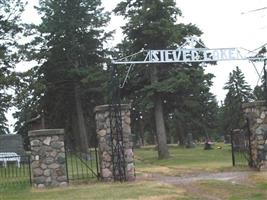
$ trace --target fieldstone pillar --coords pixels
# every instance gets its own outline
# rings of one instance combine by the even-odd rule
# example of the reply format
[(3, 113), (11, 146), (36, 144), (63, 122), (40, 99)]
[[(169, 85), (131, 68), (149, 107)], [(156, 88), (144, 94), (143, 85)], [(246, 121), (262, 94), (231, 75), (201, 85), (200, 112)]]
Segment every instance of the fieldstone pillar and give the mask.
[(39, 130), (29, 131), (28, 135), (30, 140), (31, 150), (31, 157), (32, 177), (32, 181), (34, 186), (40, 188), (51, 186), (64, 186), (68, 183), (66, 171), (65, 149), (64, 146), (64, 129), (43, 129)]
[(249, 121), (249, 125), (251, 136), (250, 141), (251, 139), (251, 146), (252, 162), (252, 166), (260, 170), (267, 169), (267, 102), (265, 101), (254, 101), (256, 102), (247, 103), (243, 105), (243, 107), (246, 117), (248, 117)]
[[(100, 173), (102, 180), (107, 181), (114, 181), (113, 170), (113, 163), (112, 158), (117, 156), (112, 154), (112, 146), (111, 135), (110, 120), (109, 105), (102, 105), (95, 108), (96, 129), (98, 141), (98, 150), (100, 165)], [(127, 104), (122, 104), (121, 107), (122, 127), (124, 146), (124, 152), (126, 175), (126, 180), (129, 181), (135, 180), (135, 174), (134, 157), (132, 140), (130, 122), (130, 106)]]

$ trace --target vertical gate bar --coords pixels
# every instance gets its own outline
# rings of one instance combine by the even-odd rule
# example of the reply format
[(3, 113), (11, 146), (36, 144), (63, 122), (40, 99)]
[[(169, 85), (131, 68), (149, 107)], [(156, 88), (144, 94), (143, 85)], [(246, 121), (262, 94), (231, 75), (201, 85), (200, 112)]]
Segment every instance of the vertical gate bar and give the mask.
[[(84, 177), (83, 164), (82, 159), (83, 161), (83, 156), (82, 155), (84, 154), (80, 153), (80, 157), (79, 158), (81, 170), (82, 176), (81, 178), (83, 179)], [(86, 157), (88, 152), (87, 150)], [(79, 171), (79, 167), (78, 165), (78, 169)]]
[[(88, 156), (85, 161), (83, 162), (85, 162), (84, 165), (84, 175), (85, 179), (87, 179), (91, 177), (89, 176), (93, 177), (92, 175), (92, 171), (90, 176), (90, 172), (87, 170), (91, 169), (93, 170), (93, 168), (91, 166), (91, 159), (88, 160)], [(90, 150), (88, 151), (90, 152)], [(90, 155), (90, 153), (88, 154)]]
[(77, 162), (78, 158), (76, 158), (80, 155), (77, 154), (77, 156), (75, 152), (74, 156), (75, 154), (75, 163), (76, 169), (77, 179), (81, 178), (80, 177), (78, 169), (78, 160)]
[(66, 171), (67, 183), (69, 183), (69, 179), (68, 164), (68, 159), (67, 150), (66, 139), (64, 143), (65, 155), (65, 169)]
[[(93, 171), (92, 163), (91, 150), (91, 149), (90, 147), (89, 150), (89, 157), (90, 167)], [(90, 176), (89, 177), (89, 173), (88, 169), (89, 171), (88, 167), (88, 160), (86, 160), (86, 164), (87, 166), (85, 166), (86, 170), (86, 178), (89, 178)], [(91, 172), (91, 178), (92, 176), (93, 178), (93, 173)]]
[(247, 116), (246, 120), (248, 133), (248, 137), (249, 149), (249, 161), (248, 162), (250, 163), (248, 163), (250, 167), (253, 167), (252, 159), (252, 155), (251, 142), (251, 135), (250, 128), (249, 119)]
[[(25, 164), (23, 162), (22, 166), (23, 168), (22, 172), (23, 170), (23, 176), (26, 176)], [(29, 157), (27, 156), (25, 157), (26, 161), (25, 161), (28, 165), (28, 161)], [(28, 173), (28, 172), (27, 171), (27, 173)]]
[[(90, 166), (93, 172), (93, 159), (92, 159), (92, 149), (90, 148), (90, 151), (89, 152), (90, 152), (90, 160), (89, 161), (90, 161)], [(85, 168), (87, 169), (87, 175), (89, 175), (89, 173), (88, 173), (88, 167)], [(92, 176), (93, 177), (93, 173), (91, 173)], [(87, 177), (88, 177), (88, 176)]]
[(13, 166), (13, 164), (12, 162), (9, 166), (9, 167), (11, 171), (11, 176), (10, 177), (14, 178), (15, 175), (14, 170), (15, 170)]
[(8, 179), (10, 176), (10, 170), (8, 166), (8, 164), (6, 164), (7, 174)]
[(11, 166), (12, 173), (11, 171), (12, 175), (12, 177), (16, 179), (16, 175), (15, 172), (16, 170), (14, 162), (13, 164), (12, 162), (10, 166)]
[(32, 181), (31, 168), (31, 160), (30, 156), (26, 157), (29, 159), (27, 159), (28, 163), (29, 177), (30, 186), (31, 184), (32, 186)]
[(23, 158), (21, 163), (20, 161), (20, 168), (19, 173), (19, 177), (23, 177), (24, 179), (23, 168), (23, 163), (25, 159), (25, 158), (23, 155), (22, 159)]
[(74, 168), (73, 164), (74, 166), (73, 159), (73, 152), (70, 151), (69, 154), (70, 154), (71, 162), (71, 168), (72, 176), (71, 176), (73, 179), (74, 175)]
[(20, 163), (20, 167), (18, 171), (19, 172), (18, 175), (19, 173), (19, 178), (23, 180), (28, 180), (26, 178), (23, 174), (23, 163), (24, 159), (25, 159), (23, 156), (23, 161), (21, 162)]
[(13, 171), (13, 175), (16, 179), (17, 177), (17, 173), (16, 175), (17, 168), (16, 163), (15, 165), (15, 161), (12, 166)]
[(99, 168), (98, 159), (97, 147), (95, 147), (95, 156), (96, 162), (97, 176), (98, 181), (100, 177), (100, 175), (99, 170), (100, 172)]
[(234, 133), (232, 129), (230, 135), (231, 140), (231, 144), (232, 158), (232, 165), (235, 166), (235, 159), (234, 148), (233, 135)]
[(5, 177), (4, 175), (5, 179), (7, 176), (7, 168), (8, 167), (4, 166), (4, 170), (5, 168), (4, 173)]
[[(7, 167), (9, 171), (9, 175), (8, 176), (9, 178), (13, 177), (12, 171), (13, 173), (13, 169), (10, 164), (9, 166), (7, 161)], [(11, 162), (11, 164), (12, 164), (12, 163)]]
[(18, 177), (18, 167), (19, 169), (18, 164), (17, 162), (16, 173), (16, 177)]

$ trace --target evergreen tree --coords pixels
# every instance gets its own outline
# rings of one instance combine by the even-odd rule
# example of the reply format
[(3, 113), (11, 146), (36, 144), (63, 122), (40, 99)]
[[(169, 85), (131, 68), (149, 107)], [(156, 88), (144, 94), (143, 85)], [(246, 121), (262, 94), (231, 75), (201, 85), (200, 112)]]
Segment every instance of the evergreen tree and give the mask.
[(244, 123), (244, 119), (243, 115), (242, 106), (243, 103), (249, 102), (254, 99), (254, 97), (252, 93), (252, 90), (245, 80), (244, 74), (242, 72), (239, 68), (240, 67), (236, 67), (236, 69), (232, 71), (233, 72), (229, 74), (229, 81), (225, 84), (224, 89), (228, 91), (226, 97), (224, 101), (223, 114), (224, 121), (223, 125), (223, 129), (226, 133), (230, 133), (231, 129), (241, 128)]
[[(254, 89), (253, 93), (254, 93), (256, 99), (259, 100), (266, 100), (267, 102), (267, 77), (266, 66), (267, 62), (266, 58), (263, 62), (263, 74), (261, 78), (261, 85), (257, 85)], [(257, 55), (257, 57), (266, 57), (267, 53), (266, 47), (265, 46), (261, 48)]]
[[(266, 66), (267, 62), (266, 58), (263, 62), (263, 74), (261, 78), (261, 84), (256, 86), (254, 89), (253, 93), (257, 101), (258, 100), (267, 100), (267, 77)], [(266, 47), (264, 45), (259, 51), (256, 57), (266, 57), (267, 53)]]
[[(161, 49), (174, 48), (177, 44), (181, 44), (184, 42), (183, 37), (194, 35), (199, 35), (202, 33), (198, 28), (191, 24), (177, 24), (177, 18), (181, 15), (181, 11), (176, 6), (175, 1), (171, 0), (148, 0), (144, 1), (140, 0), (125, 0), (118, 4), (115, 10), (116, 14), (124, 16), (127, 21), (126, 25), (123, 28), (126, 38), (120, 47), (124, 55), (129, 55), (138, 51), (143, 48), (148, 49)], [(140, 66), (135, 67), (135, 72), (131, 75), (130, 80), (135, 80), (127, 84), (129, 85), (124, 89), (123, 94), (131, 94), (130, 100), (142, 102), (143, 106), (143, 113), (150, 113), (149, 110), (153, 109), (155, 123), (150, 123), (155, 125), (155, 130), (158, 143), (158, 154), (159, 158), (167, 158), (169, 155), (167, 144), (167, 140), (166, 127), (164, 119), (164, 99), (167, 93), (174, 93), (179, 86), (179, 82), (184, 80), (175, 79), (179, 76), (179, 70), (170, 70), (174, 65), (159, 65), (149, 65), (149, 68), (145, 68)], [(181, 64), (176, 66), (182, 68), (186, 66)]]
[(177, 71), (175, 76), (168, 76), (171, 78), (166, 82), (166, 86), (173, 89), (169, 90), (165, 89), (165, 99), (166, 103), (164, 105), (168, 114), (171, 118), (169, 126), (173, 127), (172, 135), (176, 141), (178, 140), (180, 145), (184, 145), (184, 143), (188, 133), (192, 133), (195, 138), (208, 137), (213, 133), (216, 128), (216, 117), (218, 108), (216, 100), (213, 94), (211, 94), (210, 89), (212, 82), (211, 80), (214, 76), (211, 74), (205, 74), (204, 69), (199, 66), (190, 66), (192, 67), (182, 70), (179, 68), (174, 68), (170, 71), (172, 75)]
[(109, 20), (108, 13), (103, 12), (100, 0), (40, 0), (40, 4), (38, 11), (42, 18), (42, 23), (35, 27), (38, 35), (28, 47), (34, 47), (29, 53), (31, 58), (39, 61), (40, 66), (36, 68), (38, 76), (38, 81), (44, 90), (40, 93), (38, 107), (38, 111), (44, 110), (46, 128), (65, 128), (68, 136), (67, 138), (70, 143), (75, 143), (83, 152), (87, 152), (90, 139), (88, 133), (93, 131), (91, 129), (94, 123), (93, 113), (93, 109), (95, 105), (103, 103), (103, 85), (105, 82), (105, 73), (103, 66), (105, 52), (102, 45), (110, 34), (104, 32), (103, 28)]
[(253, 91), (253, 95), (254, 94), (256, 100), (264, 100), (264, 96), (265, 98), (264, 94), (264, 90), (263, 85), (259, 85), (255, 86), (255, 87)]
[(23, 10), (23, 5), (20, 0), (2, 0), (0, 3), (0, 134), (5, 134), (9, 132), (8, 127), (7, 120), (5, 115), (9, 107), (11, 107), (11, 100), (12, 96), (7, 92), (14, 83), (16, 78), (13, 72), (11, 71), (18, 58), (16, 54), (17, 50), (17, 46), (18, 34), (22, 32), (22, 27), (20, 23), (20, 15)]
[(15, 132), (21, 135), (24, 141), (24, 145), (25, 149), (28, 149), (29, 145), (28, 131), (30, 126), (28, 125), (29, 120), (36, 117), (42, 113), (41, 99), (44, 94), (45, 89), (45, 85), (42, 81), (42, 78), (38, 72), (37, 67), (35, 67), (25, 72), (16, 72), (17, 80), (15, 86), (14, 96), (13, 100), (16, 110), (13, 116), (16, 120), (15, 127)]

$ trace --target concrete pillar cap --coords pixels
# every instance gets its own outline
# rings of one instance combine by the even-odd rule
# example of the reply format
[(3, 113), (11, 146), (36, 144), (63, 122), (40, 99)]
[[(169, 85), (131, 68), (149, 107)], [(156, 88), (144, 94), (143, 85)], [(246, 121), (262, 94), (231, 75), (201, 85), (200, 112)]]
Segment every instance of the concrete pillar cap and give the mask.
[(42, 129), (38, 130), (33, 130), (28, 132), (28, 136), (30, 137), (45, 136), (61, 135), (65, 134), (64, 133), (64, 129)]
[[(100, 105), (95, 107), (94, 110), (95, 114), (97, 112), (104, 112), (109, 110), (110, 109), (110, 105), (108, 104), (104, 104), (106, 105)], [(131, 108), (130, 104), (121, 104), (121, 110), (127, 110)]]

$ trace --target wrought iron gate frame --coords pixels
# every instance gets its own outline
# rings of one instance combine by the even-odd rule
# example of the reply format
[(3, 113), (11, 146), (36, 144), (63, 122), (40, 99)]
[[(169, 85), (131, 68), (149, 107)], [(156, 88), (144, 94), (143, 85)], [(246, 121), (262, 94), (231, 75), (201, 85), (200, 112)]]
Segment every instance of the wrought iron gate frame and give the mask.
[[(240, 129), (239, 128), (240, 132), (243, 131), (244, 135), (244, 137), (247, 137), (248, 143), (247, 147), (246, 145), (245, 148), (246, 148), (244, 152), (243, 151), (243, 155), (247, 161), (249, 167), (252, 167), (252, 159), (251, 142), (251, 135), (249, 119), (247, 118), (246, 117), (246, 122), (244, 126)], [(236, 159), (235, 152), (236, 152), (234, 144), (234, 130), (232, 130), (230, 135), (231, 137), (231, 145), (232, 161), (232, 165), (235, 166), (236, 166)]]
[(110, 140), (112, 155), (113, 173), (113, 177), (114, 181), (126, 181), (126, 163), (124, 155), (124, 146), (122, 124), (121, 109), (120, 82), (119, 77), (118, 70), (116, 65), (111, 65), (111, 77), (109, 87), (110, 94), (109, 97), (110, 97), (109, 101), (110, 125), (111, 129)]
[[(83, 157), (82, 154), (85, 154), (76, 150), (70, 150), (70, 148), (68, 148), (68, 145), (65, 138), (64, 146), (65, 150), (65, 167), (68, 184), (71, 181), (84, 180), (88, 180), (92, 178), (97, 178), (98, 181), (100, 178), (98, 153), (97, 144), (89, 150), (90, 151), (90, 157), (93, 153), (96, 161), (90, 160), (91, 166), (89, 166), (87, 162), (85, 162)], [(76, 166), (76, 171), (77, 173), (79, 169), (78, 162), (80, 162), (82, 171), (82, 177), (73, 178), (70, 174), (70, 169), (73, 175)], [(83, 173), (83, 172), (83, 166), (87, 172), (90, 171), (91, 173), (91, 177), (89, 177), (88, 172), (85, 177)], [(95, 166), (96, 172), (93, 170), (92, 163), (95, 162)], [(75, 161), (73, 161), (73, 157), (72, 159), (73, 154), (75, 157)], [(93, 151), (94, 151), (92, 154), (91, 153)], [(67, 159), (70, 158), (70, 160)], [(71, 166), (71, 170), (70, 168)]]

